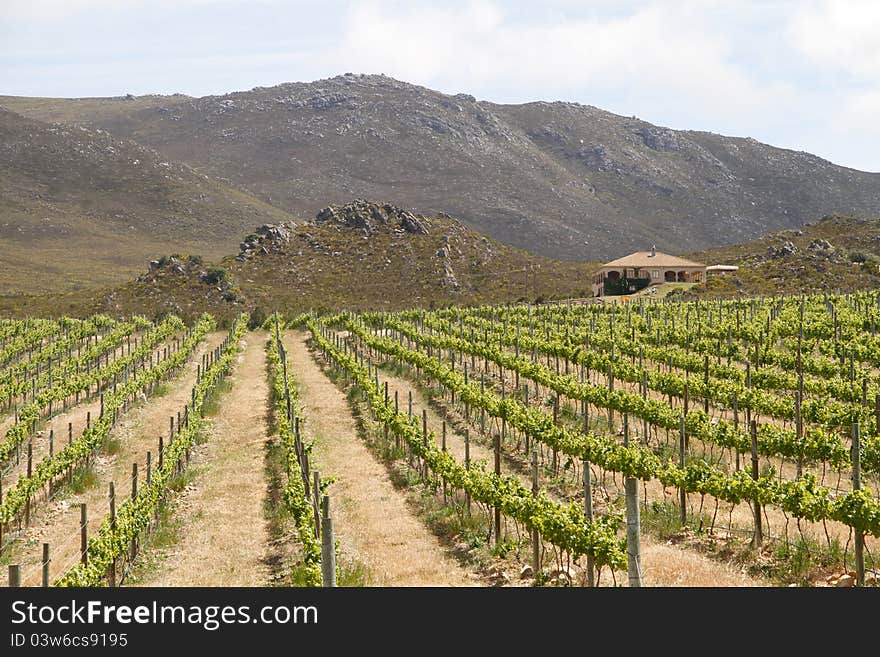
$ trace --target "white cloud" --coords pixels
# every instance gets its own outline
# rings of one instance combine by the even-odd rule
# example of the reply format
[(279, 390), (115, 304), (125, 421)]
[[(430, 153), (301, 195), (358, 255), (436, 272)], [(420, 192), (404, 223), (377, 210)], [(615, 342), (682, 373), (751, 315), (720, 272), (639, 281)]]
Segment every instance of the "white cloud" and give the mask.
[(500, 4), (476, 0), (459, 7), (448, 6), (391, 11), (379, 4), (362, 5), (350, 13), (333, 59), (341, 70), (380, 71), (396, 77), (448, 90), (507, 89), (509, 100), (570, 99), (589, 89), (596, 98), (610, 91), (628, 98), (648, 98), (710, 112), (722, 123), (721, 117), (733, 119), (765, 113), (791, 100), (792, 92), (789, 84), (758, 84), (732, 61), (731, 46), (725, 34), (709, 23), (698, 9), (719, 2), (671, 3), (655, 0), (622, 14), (548, 22), (510, 20)]
[(273, 0), (0, 0), (0, 93), (51, 96), (115, 95), (129, 91), (205, 95), (293, 81), (308, 81), (348, 72), (382, 73), (449, 93), (464, 92), (499, 103), (544, 100), (576, 101), (680, 129), (697, 129), (751, 137), (777, 145), (795, 144), (836, 162), (878, 170), (880, 162), (876, 144), (880, 75), (879, 0), (548, 0), (538, 3), (521, 0)]
[(227, 4), (237, 0), (3, 0), (0, 9), (0, 19), (20, 19), (32, 21), (57, 21), (80, 13), (98, 10), (105, 12), (123, 12), (134, 9), (143, 8), (155, 9), (165, 7), (170, 8), (190, 5), (201, 6), (220, 4)]
[(880, 89), (851, 95), (837, 114), (836, 119), (832, 127), (838, 135), (853, 135), (858, 134), (880, 136), (880, 123), (878, 119), (880, 115)]
[(827, 68), (836, 68), (842, 71), (876, 79), (880, 78), (880, 4), (875, 0), (824, 0), (820, 2), (813, 2), (796, 12), (789, 26), (788, 35), (794, 46), (804, 54), (816, 65)]

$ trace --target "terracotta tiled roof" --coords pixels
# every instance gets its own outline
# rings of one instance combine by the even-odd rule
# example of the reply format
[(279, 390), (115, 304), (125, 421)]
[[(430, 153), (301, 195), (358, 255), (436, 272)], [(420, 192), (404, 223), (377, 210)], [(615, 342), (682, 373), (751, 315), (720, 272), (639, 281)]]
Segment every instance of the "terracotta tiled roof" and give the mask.
[(604, 264), (603, 267), (623, 267), (636, 268), (663, 267), (706, 267), (703, 263), (691, 261), (682, 258), (657, 251), (656, 255), (652, 255), (650, 251), (639, 251)]

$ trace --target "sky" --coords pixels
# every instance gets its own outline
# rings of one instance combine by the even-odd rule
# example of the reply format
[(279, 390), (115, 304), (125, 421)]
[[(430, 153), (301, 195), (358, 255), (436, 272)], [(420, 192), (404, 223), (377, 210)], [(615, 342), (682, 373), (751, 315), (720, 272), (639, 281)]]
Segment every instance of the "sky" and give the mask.
[(692, 129), (753, 138), (776, 146), (811, 152), (837, 164), (880, 173), (880, 0), (517, 0), (379, 1), (375, 2), (275, 0), (0, 0), (0, 95), (70, 97), (184, 93), (198, 97), (290, 82), (316, 80), (346, 73), (379, 73), (448, 93), (468, 93), (482, 100), (506, 103), (561, 100), (581, 103), (677, 129)]

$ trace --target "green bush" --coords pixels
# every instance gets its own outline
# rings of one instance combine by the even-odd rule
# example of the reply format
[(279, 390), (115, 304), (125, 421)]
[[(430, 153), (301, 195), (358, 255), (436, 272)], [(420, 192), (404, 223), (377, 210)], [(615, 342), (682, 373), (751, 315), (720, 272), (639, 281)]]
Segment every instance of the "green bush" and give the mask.
[(203, 277), (204, 282), (213, 285), (228, 281), (228, 271), (223, 268), (210, 268)]
[(250, 314), (250, 320), (248, 326), (249, 329), (254, 330), (259, 329), (266, 320), (268, 316), (266, 310), (260, 306), (256, 306)]

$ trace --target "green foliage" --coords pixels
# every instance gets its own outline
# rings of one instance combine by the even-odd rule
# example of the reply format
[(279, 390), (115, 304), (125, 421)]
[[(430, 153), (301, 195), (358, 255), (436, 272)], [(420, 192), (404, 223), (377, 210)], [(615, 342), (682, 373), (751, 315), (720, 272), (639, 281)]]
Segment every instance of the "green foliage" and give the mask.
[[(44, 458), (35, 466), (31, 476), (20, 477), (13, 488), (4, 492), (3, 502), (0, 506), (0, 521), (9, 522), (16, 517), (28, 500), (48, 482), (86, 459), (95, 450), (106, 444), (114, 422), (114, 412), (150, 383), (160, 380), (185, 362), (194, 348), (213, 327), (213, 319), (206, 316), (187, 336), (179, 350), (149, 369), (141, 369), (127, 381), (118, 386), (116, 392), (108, 391), (104, 393), (104, 413), (94, 420), (78, 439), (68, 444), (50, 458)], [(87, 381), (107, 380), (107, 373), (120, 361), (138, 362), (151, 353), (157, 341), (171, 334), (182, 327), (180, 321), (175, 318), (153, 329), (130, 355), (119, 359), (102, 370), (95, 370), (87, 377)], [(22, 434), (13, 431), (24, 424), (12, 427), (0, 449), (5, 455), (11, 454), (17, 441), (23, 440)]]
[[(767, 365), (754, 371), (751, 388), (744, 383), (742, 371), (728, 365), (709, 362), (709, 378), (691, 377), (645, 368), (599, 348), (613, 349), (640, 359), (644, 357), (702, 374), (708, 353), (701, 357), (675, 348), (650, 346), (651, 334), (641, 336), (647, 343), (617, 337), (612, 341), (606, 332), (594, 326), (587, 336), (578, 331), (564, 335), (559, 331), (548, 331), (549, 337), (517, 335), (512, 328), (505, 331), (484, 321), (473, 324), (482, 339), (476, 340), (455, 336), (456, 330), (450, 323), (428, 316), (422, 321), (433, 330), (431, 334), (422, 333), (412, 324), (396, 317), (364, 314), (366, 321), (374, 324), (379, 321), (421, 344), (473, 354), (538, 381), (560, 394), (635, 415), (665, 429), (678, 430), (682, 414), (660, 400), (643, 400), (640, 395), (620, 391), (610, 392), (606, 386), (581, 384), (575, 376), (560, 376), (541, 363), (515, 357), (494, 344), (514, 346), (523, 351), (564, 358), (591, 370), (613, 373), (615, 379), (637, 383), (646, 381), (649, 389), (680, 398), (687, 390), (691, 399), (708, 399), (718, 406), (730, 408), (736, 403), (740, 411), (751, 410), (765, 415), (791, 420), (795, 415), (793, 398), (778, 398), (771, 390), (798, 388), (797, 375)], [(860, 405), (862, 395), (876, 396), (880, 390), (875, 382), (866, 380), (866, 389), (845, 379), (805, 378), (805, 392), (838, 396), (847, 400), (843, 402), (826, 399), (806, 399), (801, 409), (804, 421), (824, 424), (828, 428), (809, 426), (803, 441), (797, 441), (796, 430), (765, 423), (759, 427), (759, 454), (825, 461), (837, 468), (849, 463), (849, 452), (839, 435), (838, 427), (847, 425), (858, 416), (869, 430), (875, 421), (873, 411)], [(750, 450), (750, 438), (745, 426), (737, 429), (731, 421), (713, 420), (696, 408), (686, 415), (686, 431), (705, 441), (744, 451)], [(880, 441), (866, 440), (866, 454), (862, 466), (868, 471), (880, 471)], [(837, 369), (826, 361), (807, 356), (803, 361), (817, 370)], [(790, 366), (789, 359), (765, 349), (760, 356), (766, 361), (777, 359), (782, 366)], [(865, 345), (851, 347), (880, 359), (879, 343), (875, 352), (868, 352)], [(592, 347), (583, 346), (587, 339)]]
[[(301, 561), (294, 569), (294, 580), (303, 586), (322, 586), (321, 558), (321, 544), (314, 536), (315, 529), (311, 498), (307, 497), (302, 477), (302, 472), (296, 446), (297, 438), (294, 434), (293, 416), (297, 418), (294, 399), (288, 382), (285, 378), (285, 371), (276, 336), (284, 325), (283, 318), (274, 314), (271, 318), (260, 323), (266, 328), (271, 328), (272, 333), (267, 340), (266, 349), (269, 366), (269, 377), (273, 419), (284, 450), (286, 467), (289, 474), (284, 491), (284, 500), (294, 519), (302, 549)], [(288, 413), (287, 402), (290, 396), (292, 417)]]
[(249, 329), (254, 330), (262, 327), (270, 318), (263, 306), (257, 306), (251, 311), (250, 318)]
[[(345, 327), (370, 347), (419, 368), (428, 376), (454, 391), (461, 401), (486, 410), (490, 416), (506, 419), (511, 426), (562, 453), (641, 480), (659, 479), (664, 485), (711, 496), (730, 503), (749, 501), (779, 506), (795, 517), (811, 520), (833, 519), (880, 537), (880, 505), (866, 489), (835, 496), (828, 488), (819, 486), (814, 475), (807, 474), (795, 481), (778, 481), (771, 469), (755, 481), (744, 470), (729, 474), (700, 460), (681, 468), (672, 460), (663, 461), (650, 451), (639, 446), (625, 447), (607, 436), (575, 432), (554, 424), (551, 417), (537, 409), (527, 408), (515, 398), (500, 399), (490, 391), (482, 391), (476, 382), (466, 383), (463, 376), (435, 358), (370, 332), (361, 322), (371, 316), (362, 316), (359, 321), (349, 316), (344, 319)], [(662, 401), (619, 390), (611, 391), (606, 387), (580, 383), (577, 377), (556, 374), (540, 363), (503, 353), (486, 340), (475, 344), (457, 337), (459, 349), (486, 356), (525, 377), (549, 387), (568, 398), (584, 399), (596, 406), (607, 408), (648, 420), (650, 424), (675, 430), (681, 425), (682, 413)], [(748, 447), (737, 440), (729, 425), (712, 424), (702, 411), (690, 411), (685, 417), (687, 432), (730, 446)], [(806, 446), (788, 442), (786, 450), (792, 453), (804, 451)], [(432, 336), (410, 334), (416, 340), (430, 340)], [(385, 326), (402, 326), (389, 318), (385, 318)]]
[(211, 285), (215, 285), (228, 282), (230, 279), (229, 273), (226, 269), (219, 267), (213, 267), (208, 269), (202, 278), (204, 282)]
[[(154, 470), (150, 485), (141, 487), (136, 498), (126, 500), (117, 511), (115, 528), (108, 518), (102, 523), (97, 533), (88, 540), (88, 564), (74, 566), (55, 582), (56, 586), (94, 587), (102, 585), (110, 564), (130, 549), (131, 542), (149, 526), (156, 511), (160, 509), (168, 493), (179, 479), (178, 467), (200, 431), (202, 422), (201, 406), (206, 395), (231, 369), (240, 338), (246, 329), (248, 316), (244, 313), (225, 342), (221, 356), (207, 369), (195, 387), (190, 410), (189, 420), (166, 448), (162, 467)], [(213, 318), (204, 317), (190, 336), (188, 349), (181, 349), (149, 372), (155, 372), (167, 363), (169, 368), (173, 366), (174, 358), (180, 356), (180, 362), (184, 362), (193, 348), (214, 325)], [(100, 419), (112, 417), (106, 414)]]
[(116, 359), (100, 369), (92, 366), (86, 369), (85, 366), (104, 352), (108, 343), (114, 345), (117, 341), (131, 334), (136, 327), (144, 324), (120, 324), (113, 328), (105, 341), (100, 341), (83, 351), (79, 358), (71, 359), (65, 366), (54, 373), (54, 385), (45, 388), (37, 394), (35, 400), (19, 409), (19, 422), (8, 430), (4, 439), (0, 444), (0, 463), (5, 462), (18, 446), (30, 435), (32, 428), (51, 403), (57, 403), (70, 396), (101, 384), (111, 382), (131, 364), (141, 361), (152, 353), (155, 346), (162, 340), (183, 328), (183, 324), (179, 318), (171, 316), (149, 332), (131, 353)]
[[(352, 357), (338, 350), (322, 333), (323, 326), (314, 320), (309, 320), (309, 327), (318, 346), (340, 366), (354, 376), (378, 419), (388, 426), (390, 432), (409, 444), (413, 453), (426, 461), (430, 470), (455, 489), (468, 491), (474, 500), (499, 509), (504, 514), (538, 531), (544, 539), (571, 553), (574, 558), (590, 553), (598, 566), (606, 565), (618, 569), (625, 567), (626, 557), (622, 539), (618, 539), (616, 534), (621, 522), (621, 515), (614, 513), (602, 516), (589, 523), (584, 520), (582, 510), (576, 503), (564, 506), (551, 501), (542, 491), (536, 497), (514, 477), (500, 476), (488, 472), (479, 464), (469, 469), (460, 464), (447, 452), (438, 449), (433, 434), (423, 438), (419, 419), (395, 410), (392, 402), (385, 403), (384, 397), (367, 370)], [(391, 342), (378, 339), (373, 345), (381, 351)], [(472, 384), (464, 389), (466, 395), (474, 391)], [(425, 361), (414, 356), (413, 361), (425, 366)], [(352, 323), (350, 329), (357, 330)], [(476, 395), (481, 394), (477, 386)]]
[(93, 466), (80, 466), (74, 468), (68, 488), (71, 493), (76, 494), (80, 494), (95, 486), (99, 481)]

